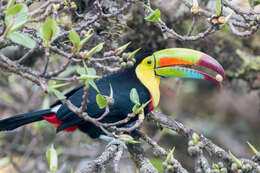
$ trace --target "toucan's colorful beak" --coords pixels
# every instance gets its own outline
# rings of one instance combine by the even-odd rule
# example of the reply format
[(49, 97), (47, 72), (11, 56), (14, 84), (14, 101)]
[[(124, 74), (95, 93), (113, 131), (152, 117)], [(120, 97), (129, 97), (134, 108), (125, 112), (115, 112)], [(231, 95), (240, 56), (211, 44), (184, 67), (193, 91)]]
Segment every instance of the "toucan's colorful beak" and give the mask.
[[(226, 81), (225, 73), (223, 68), (215, 59), (204, 53), (197, 51), (189, 49), (181, 48), (169, 48), (171, 49), (166, 49), (158, 51), (153, 54), (153, 56), (155, 60), (155, 74), (159, 76), (168, 78), (172, 77), (185, 78), (192, 78), (209, 80), (210, 81), (217, 84), (220, 88), (222, 84), (220, 84), (223, 80)], [(189, 68), (186, 67), (188, 66), (195, 66), (204, 67), (208, 69), (212, 70), (216, 72), (216, 78), (204, 72)]]

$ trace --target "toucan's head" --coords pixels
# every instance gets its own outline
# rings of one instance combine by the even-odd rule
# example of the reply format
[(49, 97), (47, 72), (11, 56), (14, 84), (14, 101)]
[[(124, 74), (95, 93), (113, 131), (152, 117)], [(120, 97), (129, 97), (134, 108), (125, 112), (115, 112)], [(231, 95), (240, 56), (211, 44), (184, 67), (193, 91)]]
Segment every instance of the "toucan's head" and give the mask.
[[(136, 70), (136, 74), (140, 81), (147, 87), (154, 97), (158, 97), (159, 92), (154, 90), (159, 90), (160, 77), (167, 78), (185, 78), (204, 79), (212, 82), (216, 84), (221, 88), (221, 82), (226, 80), (225, 73), (223, 68), (215, 59), (204, 53), (190, 49), (182, 48), (170, 48), (154, 52), (153, 54), (148, 54), (137, 59), (136, 65), (135, 66)], [(192, 68), (196, 66), (209, 69), (216, 73), (216, 78), (206, 73)], [(159, 98), (157, 98), (157, 99), (159, 103)]]

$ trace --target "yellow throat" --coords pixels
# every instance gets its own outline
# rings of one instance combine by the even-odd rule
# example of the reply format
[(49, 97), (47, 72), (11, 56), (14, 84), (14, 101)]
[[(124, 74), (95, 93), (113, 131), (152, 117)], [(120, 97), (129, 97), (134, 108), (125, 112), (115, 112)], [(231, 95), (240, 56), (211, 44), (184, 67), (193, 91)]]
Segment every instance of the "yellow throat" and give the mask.
[(149, 91), (152, 97), (153, 105), (155, 108), (159, 104), (160, 96), (159, 83), (160, 85), (160, 77), (155, 75), (153, 66), (148, 66), (146, 63), (142, 62), (136, 68), (136, 74), (138, 78), (141, 82)]

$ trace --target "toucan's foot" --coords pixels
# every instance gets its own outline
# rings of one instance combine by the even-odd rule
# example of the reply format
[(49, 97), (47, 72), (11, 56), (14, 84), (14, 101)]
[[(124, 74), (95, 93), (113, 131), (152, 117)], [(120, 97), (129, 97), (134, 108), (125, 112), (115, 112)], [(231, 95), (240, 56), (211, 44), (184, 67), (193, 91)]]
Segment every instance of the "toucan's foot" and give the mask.
[(117, 144), (123, 146), (123, 152), (124, 154), (127, 149), (127, 147), (125, 143), (125, 142), (119, 139), (118, 139), (104, 135), (100, 135), (99, 138), (100, 139), (104, 140), (108, 142), (110, 142), (106, 145), (106, 149), (107, 148), (113, 144)]

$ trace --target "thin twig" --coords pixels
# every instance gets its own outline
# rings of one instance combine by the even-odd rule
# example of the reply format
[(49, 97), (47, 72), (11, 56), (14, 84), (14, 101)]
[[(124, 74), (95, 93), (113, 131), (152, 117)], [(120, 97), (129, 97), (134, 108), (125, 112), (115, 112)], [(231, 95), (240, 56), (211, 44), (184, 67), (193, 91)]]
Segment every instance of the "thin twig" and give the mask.
[(196, 22), (197, 20), (196, 21), (197, 16), (195, 15), (194, 14), (191, 26), (189, 31), (187, 35), (188, 36), (190, 36), (192, 33), (195, 27)]

